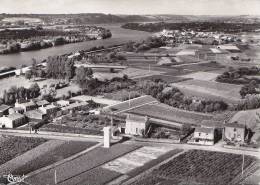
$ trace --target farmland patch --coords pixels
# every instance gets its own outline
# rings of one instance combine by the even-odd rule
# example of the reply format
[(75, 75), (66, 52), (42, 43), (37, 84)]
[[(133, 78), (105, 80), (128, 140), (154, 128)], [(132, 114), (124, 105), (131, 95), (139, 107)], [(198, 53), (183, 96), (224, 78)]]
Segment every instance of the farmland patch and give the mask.
[[(186, 183), (190, 184), (192, 181), (192, 184), (209, 185), (229, 184), (240, 172), (241, 174), (242, 157), (241, 155), (224, 153), (218, 152), (213, 152), (197, 150), (192, 150), (184, 153), (157, 168), (150, 173), (139, 178), (139, 179), (132, 183), (132, 185), (147, 185), (152, 183), (169, 184), (173, 184), (180, 185)], [(244, 167), (245, 169), (250, 165), (256, 161), (253, 157), (246, 156), (245, 158)]]

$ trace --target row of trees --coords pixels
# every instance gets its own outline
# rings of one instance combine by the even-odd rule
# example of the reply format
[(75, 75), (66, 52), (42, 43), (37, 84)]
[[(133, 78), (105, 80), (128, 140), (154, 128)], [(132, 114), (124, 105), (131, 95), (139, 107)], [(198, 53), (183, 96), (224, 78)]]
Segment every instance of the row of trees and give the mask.
[(33, 83), (29, 88), (19, 87), (18, 88), (15, 86), (11, 87), (9, 90), (5, 90), (3, 94), (3, 96), (1, 100), (1, 104), (2, 103), (10, 105), (13, 104), (17, 101), (21, 101), (23, 100), (35, 98), (39, 96), (40, 94), (40, 88), (38, 84), (37, 83)]
[(259, 75), (260, 73), (260, 69), (256, 67), (250, 67), (252, 68), (246, 67), (241, 67), (237, 69), (230, 67), (228, 71), (225, 72), (217, 77), (216, 81), (224, 83), (239, 84), (248, 84), (252, 79), (258, 82), (259, 84), (259, 80), (256, 78), (248, 78), (248, 76), (257, 75)]
[(142, 82), (141, 89), (144, 93), (152, 96), (156, 98), (161, 102), (177, 108), (179, 108), (192, 111), (203, 112), (211, 112), (227, 110), (228, 106), (225, 102), (221, 101), (214, 101), (198, 100), (195, 98), (191, 98), (184, 95), (180, 90), (176, 88), (171, 88), (173, 89), (166, 91), (168, 92), (164, 92), (167, 85), (166, 83), (159, 80), (160, 81), (148, 81)]
[(61, 56), (55, 56), (53, 57), (48, 57), (46, 63), (47, 61), (47, 76), (48, 78), (61, 79), (66, 79), (68, 80), (74, 77), (75, 73), (75, 70), (74, 63), (73, 59), (68, 59), (67, 57)]
[(158, 48), (166, 45), (165, 41), (161, 38), (155, 37), (148, 37), (147, 39), (141, 42), (128, 42), (128, 43), (124, 45), (123, 49), (126, 51), (133, 52), (140, 52), (149, 50), (153, 48)]

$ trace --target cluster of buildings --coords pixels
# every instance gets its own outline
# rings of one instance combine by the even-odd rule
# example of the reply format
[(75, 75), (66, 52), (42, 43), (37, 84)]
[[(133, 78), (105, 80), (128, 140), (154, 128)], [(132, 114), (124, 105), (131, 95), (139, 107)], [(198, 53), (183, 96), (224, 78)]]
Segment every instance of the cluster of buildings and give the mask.
[(241, 144), (245, 142), (247, 131), (245, 125), (240, 124), (236, 122), (223, 123), (212, 120), (213, 115), (201, 113), (192, 112), (184, 110), (177, 109), (167, 105), (160, 103), (152, 97), (146, 95), (119, 103), (117, 104), (104, 107), (101, 113), (115, 118), (119, 117), (125, 121), (120, 125), (117, 125), (119, 131), (124, 134), (129, 135), (133, 135), (142, 136), (147, 135), (150, 130), (152, 125), (175, 129), (176, 130), (181, 130), (185, 127), (190, 126), (193, 131), (190, 138), (188, 142), (189, 144), (210, 145), (214, 145), (218, 140), (222, 139), (228, 142), (233, 143), (237, 143)]
[(160, 37), (165, 37), (167, 40), (169, 44), (179, 43), (183, 43), (190, 44), (198, 42), (206, 44), (223, 44), (230, 43), (234, 42), (241, 41), (241, 40), (233, 35), (227, 34), (218, 33), (214, 32), (198, 32), (191, 30), (187, 31), (175, 30), (167, 30), (165, 29), (160, 32), (155, 34), (155, 36)]
[(4, 104), (0, 105), (0, 127), (3, 128), (16, 128), (26, 124), (29, 122), (39, 122), (46, 119), (58, 117), (69, 113), (76, 110), (81, 109), (83, 106), (87, 106), (89, 104), (87, 102), (83, 102), (64, 100), (59, 100), (55, 102), (51, 103), (45, 100), (36, 100), (32, 101), (33, 100), (30, 101), (21, 103), (17, 102), (15, 104), (13, 107)]

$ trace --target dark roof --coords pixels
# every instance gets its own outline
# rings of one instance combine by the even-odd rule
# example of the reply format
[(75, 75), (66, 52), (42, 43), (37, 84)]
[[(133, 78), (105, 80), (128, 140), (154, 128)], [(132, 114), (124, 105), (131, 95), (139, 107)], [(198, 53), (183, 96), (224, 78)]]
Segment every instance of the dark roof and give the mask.
[(19, 113), (14, 113), (9, 115), (8, 114), (8, 118), (12, 120), (14, 120), (19, 119), (24, 117), (25, 116)]
[(156, 99), (149, 95), (143, 95), (145, 96), (138, 97), (130, 100), (130, 104), (129, 101), (129, 100), (119, 103), (115, 105), (105, 107), (104, 110), (106, 110), (114, 112), (114, 113), (119, 112), (125, 112), (129, 110), (130, 109), (132, 109), (143, 106), (147, 104), (158, 103), (158, 101)]
[(196, 127), (195, 129), (195, 133), (196, 132), (209, 133), (207, 134), (211, 133), (214, 133), (214, 128), (198, 127)]
[(239, 124), (236, 122), (230, 122), (232, 123), (227, 123), (223, 126), (227, 127), (240, 128), (245, 128), (245, 125), (241, 124)]
[(32, 111), (28, 111), (24, 113), (27, 117), (30, 117), (40, 115), (46, 115), (44, 113), (39, 110), (30, 110)]
[(11, 107), (10, 106), (3, 104), (1, 105), (0, 106), (0, 112), (6, 111), (7, 110)]
[(219, 128), (223, 128), (224, 127), (224, 123), (222, 121), (208, 120), (204, 120), (201, 122), (201, 126), (204, 127), (210, 127)]
[(200, 124), (203, 120), (207, 120), (212, 119), (213, 116), (209, 114), (197, 113), (195, 112), (178, 109), (167, 105), (165, 104), (159, 103), (157, 104), (147, 104), (143, 106), (132, 109), (128, 111), (129, 113), (146, 116), (153, 118), (180, 123), (195, 124)]
[(133, 121), (145, 123), (146, 122), (148, 118), (145, 116), (141, 116), (130, 114), (127, 116), (127, 120), (132, 120)]
[(39, 100), (41, 101), (37, 101), (36, 103), (38, 106), (47, 105), (50, 103), (46, 100)]

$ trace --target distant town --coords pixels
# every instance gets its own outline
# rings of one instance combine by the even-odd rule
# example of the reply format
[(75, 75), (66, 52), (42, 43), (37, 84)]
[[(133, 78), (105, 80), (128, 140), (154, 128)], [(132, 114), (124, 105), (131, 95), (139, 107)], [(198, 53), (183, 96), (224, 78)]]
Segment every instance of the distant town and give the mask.
[[(259, 17), (225, 17), (211, 18), (182, 16), (177, 17), (127, 16), (98, 14), (66, 15), (22, 15), (0, 14), (0, 61), (11, 60), (16, 55), (23, 57), (25, 53), (31, 57), (26, 64), (15, 61), (18, 65), (0, 65), (0, 184), (11, 184), (6, 175), (25, 176), (19, 184), (42, 185), (69, 184), (110, 185), (115, 184), (140, 185), (165, 184), (236, 185), (256, 185), (260, 183), (259, 175), (260, 169), (260, 56), (260, 24)], [(41, 58), (34, 55), (34, 52), (52, 53), (53, 49), (60, 52), (55, 55), (49, 54)], [(73, 48), (80, 43), (92, 43), (79, 49)]]

